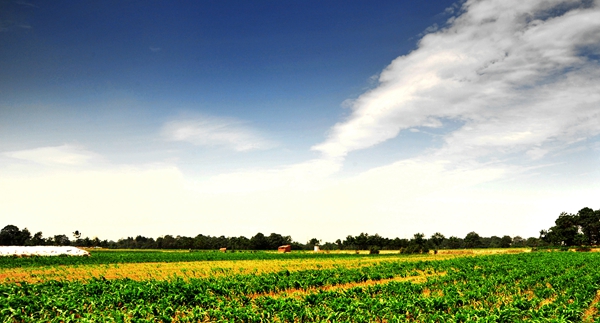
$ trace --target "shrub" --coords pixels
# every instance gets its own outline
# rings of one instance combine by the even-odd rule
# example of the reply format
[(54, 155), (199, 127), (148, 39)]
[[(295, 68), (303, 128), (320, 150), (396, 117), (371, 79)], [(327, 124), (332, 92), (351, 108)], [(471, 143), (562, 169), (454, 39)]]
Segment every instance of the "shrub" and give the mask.
[(375, 247), (371, 247), (369, 250), (369, 254), (379, 254), (380, 252), (379, 248)]

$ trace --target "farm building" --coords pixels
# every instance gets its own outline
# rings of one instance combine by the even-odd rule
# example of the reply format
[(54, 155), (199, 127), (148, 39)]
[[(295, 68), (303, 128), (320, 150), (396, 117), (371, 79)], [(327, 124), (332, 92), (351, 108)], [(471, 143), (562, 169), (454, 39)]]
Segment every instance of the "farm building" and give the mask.
[(89, 252), (75, 247), (67, 246), (0, 246), (0, 256), (58, 256), (62, 255), (75, 256), (90, 256)]
[(291, 245), (283, 245), (278, 247), (278, 252), (282, 253), (286, 253), (291, 252)]

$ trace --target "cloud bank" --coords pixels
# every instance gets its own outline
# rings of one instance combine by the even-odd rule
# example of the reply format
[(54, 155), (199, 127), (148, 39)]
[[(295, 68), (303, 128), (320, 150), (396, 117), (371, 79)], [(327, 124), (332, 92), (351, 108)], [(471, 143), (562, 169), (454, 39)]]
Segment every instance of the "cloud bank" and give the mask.
[(8, 152), (2, 154), (8, 157), (22, 160), (44, 165), (56, 165), (75, 166), (87, 164), (94, 160), (99, 160), (100, 156), (95, 153), (78, 146), (65, 144), (61, 146), (43, 147), (32, 149)]
[(197, 116), (190, 119), (170, 121), (163, 126), (162, 133), (163, 137), (171, 141), (181, 141), (190, 143), (194, 145), (210, 147), (218, 146), (232, 149), (239, 152), (268, 149), (274, 147), (274, 143), (266, 139), (257, 131), (251, 128), (245, 122), (232, 118)]
[(327, 157), (343, 157), (352, 151), (368, 148), (395, 137), (403, 130), (413, 127), (440, 127), (448, 119), (464, 124), (458, 129), (445, 135), (445, 147), (437, 152), (437, 158), (457, 159), (468, 158), (478, 160), (525, 152), (531, 159), (538, 159), (548, 152), (561, 149), (573, 142), (600, 134), (600, 92), (598, 88), (600, 70), (597, 58), (600, 53), (600, 13), (598, 1), (548, 1), (544, 0), (522, 1), (490, 0), (464, 2), (461, 16), (450, 19), (447, 27), (423, 37), (414, 51), (393, 61), (380, 75), (378, 87), (360, 96), (351, 106), (352, 112), (348, 118), (333, 127), (326, 141), (312, 147)]

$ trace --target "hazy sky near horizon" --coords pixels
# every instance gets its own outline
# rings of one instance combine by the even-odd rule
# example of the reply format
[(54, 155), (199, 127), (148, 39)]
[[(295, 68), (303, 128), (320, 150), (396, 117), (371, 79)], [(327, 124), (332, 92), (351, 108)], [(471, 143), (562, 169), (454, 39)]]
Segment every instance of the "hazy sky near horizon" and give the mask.
[(300, 243), (314, 237), (328, 241), (363, 232), (407, 239), (417, 232), (463, 237), (472, 230), (482, 235), (538, 236), (563, 211), (574, 213), (584, 207), (600, 209), (600, 1), (581, 0), (381, 1), (227, 1), (0, 1), (0, 226), (10, 224), (51, 235), (81, 231), (84, 236), (115, 240), (126, 236), (198, 235), (251, 236), (258, 232), (290, 235)]

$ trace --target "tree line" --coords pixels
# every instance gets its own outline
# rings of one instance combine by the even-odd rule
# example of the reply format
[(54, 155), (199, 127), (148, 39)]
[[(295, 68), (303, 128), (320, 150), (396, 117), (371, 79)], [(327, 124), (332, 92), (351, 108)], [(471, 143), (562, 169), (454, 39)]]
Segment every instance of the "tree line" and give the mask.
[(200, 234), (194, 237), (165, 235), (157, 238), (139, 236), (110, 241), (97, 238), (82, 238), (82, 233), (78, 231), (72, 232), (72, 239), (63, 234), (44, 238), (41, 231), (32, 235), (26, 227), (22, 230), (13, 225), (7, 225), (0, 232), (0, 245), (18, 245), (25, 246), (44, 245), (111, 248), (118, 249), (190, 249), (207, 250), (225, 248), (229, 250), (273, 250), (282, 245), (291, 245), (293, 250), (311, 250), (316, 244), (323, 250), (370, 250), (375, 253), (381, 250), (400, 250), (406, 253), (421, 253), (441, 249), (482, 248), (534, 247), (557, 246), (594, 245), (600, 244), (600, 210), (595, 211), (589, 208), (583, 208), (576, 214), (561, 213), (555, 222), (555, 226), (547, 230), (541, 230), (539, 238), (531, 237), (525, 239), (519, 236), (512, 237), (507, 235), (501, 236), (482, 237), (475, 232), (470, 232), (463, 238), (454, 236), (446, 237), (438, 232), (427, 238), (421, 233), (414, 234), (413, 238), (388, 238), (375, 234), (362, 233), (356, 236), (348, 235), (345, 239), (322, 243), (319, 239), (313, 238), (305, 243), (293, 241), (291, 237), (275, 233), (268, 235), (258, 233), (250, 238), (242, 236), (236, 237), (214, 236)]
[(580, 210), (575, 214), (571, 214), (564, 212), (559, 215), (555, 222), (555, 226), (553, 226), (547, 230), (540, 230), (540, 238), (546, 243), (550, 245), (573, 246), (587, 246), (600, 244), (600, 209), (596, 210), (587, 207)]

